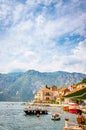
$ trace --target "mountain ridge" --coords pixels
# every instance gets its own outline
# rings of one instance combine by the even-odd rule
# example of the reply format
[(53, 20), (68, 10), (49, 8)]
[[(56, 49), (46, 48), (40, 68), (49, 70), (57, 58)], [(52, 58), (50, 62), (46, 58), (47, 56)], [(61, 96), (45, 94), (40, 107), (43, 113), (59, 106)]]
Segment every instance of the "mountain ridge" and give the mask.
[(72, 73), (63, 71), (47, 72), (41, 72), (34, 70), (29, 70), (25, 72), (18, 72), (17, 74), (17, 72), (5, 74), (0, 74), (0, 101), (28, 101), (33, 99), (34, 95), (37, 91), (38, 90), (41, 88), (46, 86), (46, 84), (49, 86), (55, 85), (59, 88), (60, 87), (68, 86), (72, 84), (76, 84), (81, 81), (85, 78), (86, 78), (86, 74), (79, 73), (75, 72)]

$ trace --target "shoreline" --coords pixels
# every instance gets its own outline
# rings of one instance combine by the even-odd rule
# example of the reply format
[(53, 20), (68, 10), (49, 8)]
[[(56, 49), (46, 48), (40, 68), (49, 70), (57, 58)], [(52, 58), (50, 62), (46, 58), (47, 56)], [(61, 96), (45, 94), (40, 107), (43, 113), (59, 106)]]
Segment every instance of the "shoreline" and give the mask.
[(56, 107), (62, 107), (62, 105), (61, 104), (57, 104), (45, 103), (37, 103), (31, 102), (27, 102), (26, 105), (37, 106), (43, 106)]

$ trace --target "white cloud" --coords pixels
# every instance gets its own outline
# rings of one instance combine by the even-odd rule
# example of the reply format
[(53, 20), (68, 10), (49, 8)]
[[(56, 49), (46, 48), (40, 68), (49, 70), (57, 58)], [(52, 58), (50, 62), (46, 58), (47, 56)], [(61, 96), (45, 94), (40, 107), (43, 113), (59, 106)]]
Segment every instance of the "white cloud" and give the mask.
[(80, 42), (78, 46), (76, 47), (74, 51), (74, 55), (82, 60), (82, 61), (86, 62), (86, 57), (85, 53), (86, 49), (86, 38), (84, 41)]
[[(42, 0), (37, 0), (37, 2), (34, 0), (31, 1), (27, 0), (25, 4), (17, 2), (18, 1), (14, 0), (14, 3), (9, 4), (4, 1), (3, 2), (0, 14), (0, 17), (3, 22), (4, 23), (0, 23), (0, 26), (5, 29), (0, 34), (0, 61), (2, 61), (0, 65), (0, 72), (8, 72), (14, 69), (19, 68), (25, 70), (31, 69), (35, 69), (41, 71), (51, 71), (60, 70), (71, 71), (85, 72), (86, 74), (85, 65), (85, 60), (86, 62), (85, 54), (86, 42), (85, 40), (79, 41), (77, 42), (79, 43), (72, 43), (72, 39), (71, 41), (67, 36), (65, 37), (66, 41), (66, 43), (59, 43), (59, 38), (68, 34), (72, 36), (75, 35), (79, 35), (83, 37), (85, 37), (85, 12), (80, 7), (81, 2), (79, 0), (78, 4), (74, 1), (66, 4), (61, 0), (59, 2), (55, 1), (50, 0), (50, 1), (46, 0), (40, 1)], [(55, 14), (52, 14), (48, 12), (52, 2), (54, 3), (55, 2)], [(40, 7), (39, 11), (36, 9), (38, 9), (40, 5), (44, 7)], [(77, 10), (76, 14), (75, 10)]]
[(73, 53), (72, 55), (64, 55), (60, 56), (60, 57), (56, 55), (57, 56), (53, 56), (53, 61), (55, 61), (55, 63), (53, 63), (55, 69), (67, 71), (72, 72), (79, 72), (86, 73), (86, 58), (85, 54), (86, 48), (86, 40), (82, 41), (84, 42), (80, 42), (76, 48), (74, 48)]

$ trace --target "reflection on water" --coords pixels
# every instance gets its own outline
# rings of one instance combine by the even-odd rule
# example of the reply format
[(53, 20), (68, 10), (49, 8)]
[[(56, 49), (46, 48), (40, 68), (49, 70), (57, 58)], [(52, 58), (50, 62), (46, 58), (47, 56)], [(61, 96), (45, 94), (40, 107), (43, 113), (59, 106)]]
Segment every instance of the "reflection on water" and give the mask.
[[(64, 124), (64, 120), (66, 117), (72, 120), (73, 121), (75, 121), (76, 115), (71, 114), (69, 113), (63, 112), (62, 108), (60, 107), (47, 107), (45, 108), (49, 110), (49, 114), (47, 115), (41, 115), (38, 119), (34, 114), (33, 116), (25, 115), (25, 112), (24, 114), (23, 110), (26, 106), (20, 104), (22, 103), (13, 103), (5, 102), (1, 102), (0, 105), (0, 130), (63, 130)], [(51, 119), (51, 115), (56, 112), (59, 113), (57, 112), (61, 113), (61, 120), (59, 121), (52, 121)]]

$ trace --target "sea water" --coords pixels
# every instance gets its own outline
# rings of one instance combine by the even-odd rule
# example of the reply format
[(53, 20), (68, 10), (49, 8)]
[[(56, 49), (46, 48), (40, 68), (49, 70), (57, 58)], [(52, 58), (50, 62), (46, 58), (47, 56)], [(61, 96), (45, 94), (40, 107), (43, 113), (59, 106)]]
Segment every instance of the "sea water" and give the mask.
[[(14, 102), (0, 102), (0, 130), (63, 130), (63, 129), (65, 125), (65, 118), (69, 118), (72, 122), (75, 122), (76, 115), (68, 113), (69, 112), (63, 112), (62, 107), (43, 107), (45, 108), (49, 111), (48, 114), (49, 115), (41, 115), (39, 118), (34, 115), (25, 115), (24, 111), (22, 110), (27, 107), (27, 108), (29, 107), (21, 104), (23, 103), (17, 102), (18, 103)], [(51, 120), (52, 113), (53, 114), (55, 113), (60, 113), (61, 115), (61, 120), (57, 121), (55, 121)], [(36, 106), (35, 106), (33, 107), (38, 107)]]

